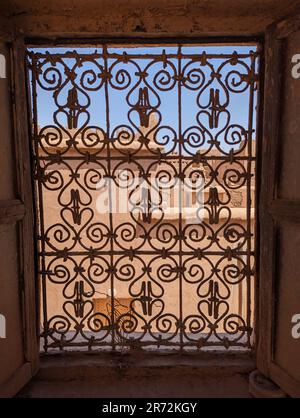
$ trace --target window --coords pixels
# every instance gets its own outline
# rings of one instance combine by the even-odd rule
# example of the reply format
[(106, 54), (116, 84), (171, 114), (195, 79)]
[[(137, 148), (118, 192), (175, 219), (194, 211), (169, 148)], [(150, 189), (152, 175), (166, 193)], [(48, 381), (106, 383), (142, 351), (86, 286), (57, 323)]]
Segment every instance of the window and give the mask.
[(135, 348), (152, 349), (203, 350), (209, 348), (251, 349), (253, 342), (253, 309), (254, 303), (256, 116), (258, 102), (259, 56), (257, 45), (216, 46), (212, 45), (103, 45), (96, 48), (69, 48), (31, 49), (26, 52), (32, 114), (32, 149), (35, 175), (38, 234), (39, 282), (41, 289), (41, 332), (44, 350), (73, 349), (95, 350), (101, 348), (120, 350)]

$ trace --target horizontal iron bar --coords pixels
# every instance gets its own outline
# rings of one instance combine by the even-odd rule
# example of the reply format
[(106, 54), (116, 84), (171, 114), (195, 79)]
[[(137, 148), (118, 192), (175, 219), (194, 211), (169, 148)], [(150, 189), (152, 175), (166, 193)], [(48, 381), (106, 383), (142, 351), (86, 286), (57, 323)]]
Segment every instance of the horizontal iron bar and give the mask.
[[(78, 58), (78, 57), (87, 59), (87, 61), (91, 61), (97, 59), (106, 57), (107, 58), (124, 60), (124, 54), (112, 53), (114, 52), (100, 53), (95, 52), (93, 53), (79, 53), (71, 51), (69, 52), (56, 52), (51, 54), (51, 58)], [(126, 53), (126, 58), (135, 60), (148, 59), (153, 59), (165, 57), (171, 59), (176, 59), (180, 58), (185, 59), (201, 60), (201, 54), (172, 53), (148, 54), (130, 54)], [(231, 59), (233, 56), (233, 54), (212, 54), (206, 53), (206, 59)], [(45, 58), (49, 58), (49, 54), (38, 52), (28, 51), (27, 55), (38, 59)], [(253, 56), (258, 56), (257, 52), (253, 51), (253, 54), (236, 54), (237, 58), (244, 59), (249, 58)]]
[[(181, 346), (180, 342), (166, 341), (161, 340), (159, 341), (139, 341), (135, 340), (131, 341), (125, 340), (121, 342), (115, 342), (115, 346), (119, 347), (130, 346), (138, 346), (142, 347), (151, 346), (161, 347), (159, 346), (171, 346), (180, 348), (188, 347), (206, 347), (213, 346), (224, 347), (224, 343), (222, 341), (214, 342), (203, 342), (200, 344), (196, 340), (195, 342), (187, 341), (183, 341), (183, 347)], [(88, 341), (86, 342), (77, 342), (73, 343), (63, 342), (64, 343), (59, 342), (53, 342), (47, 345), (48, 348), (65, 347), (111, 347), (111, 342), (97, 342), (93, 341), (92, 343)], [(249, 344), (247, 342), (243, 343), (239, 342), (234, 342), (234, 347), (242, 347), (249, 348)]]
[[(102, 250), (93, 250), (93, 256), (110, 255), (127, 255), (126, 252), (127, 251), (129, 252), (131, 250), (112, 250), (113, 251), (107, 250), (108, 251)], [(151, 255), (155, 256), (161, 255), (163, 250), (152, 251), (142, 250), (132, 250), (134, 255)], [(67, 256), (88, 256), (92, 253), (88, 251), (66, 251)], [(222, 251), (204, 251), (200, 253), (204, 256), (218, 255), (223, 256), (226, 254), (226, 250)], [(56, 256), (60, 255), (61, 257), (61, 252), (49, 251), (43, 251), (38, 253), (39, 255), (44, 256)], [(256, 253), (253, 251), (241, 251), (231, 250), (233, 255), (246, 255), (248, 254), (253, 255)], [(183, 256), (195, 255), (195, 251), (184, 251), (184, 250), (180, 252)], [(170, 251), (166, 250), (166, 256), (178, 255), (179, 251)]]
[[(217, 160), (226, 162), (231, 158), (224, 155), (220, 156), (209, 156), (201, 155), (202, 162), (206, 160), (209, 161), (213, 161)], [(139, 156), (134, 154), (130, 154), (133, 163), (135, 159), (136, 160), (160, 160), (159, 156), (155, 155), (151, 156)], [(60, 155), (62, 160), (69, 160), (84, 161), (86, 158), (86, 154), (82, 154), (82, 156), (66, 156), (62, 153)], [(257, 157), (249, 156), (237, 156), (239, 155), (233, 157), (233, 161), (255, 161)], [(123, 156), (110, 156), (110, 159), (116, 161), (127, 161), (129, 157), (125, 155)], [(93, 153), (89, 153), (93, 158), (93, 159), (101, 161), (107, 161), (107, 156), (99, 156)], [(161, 157), (161, 163), (165, 160), (177, 160), (180, 158), (175, 156), (176, 157), (169, 155)], [(42, 156), (34, 157), (35, 160), (51, 161), (52, 157), (50, 156)], [(184, 162), (185, 160), (192, 161), (196, 158), (192, 156), (181, 156), (180, 159)], [(53, 154), (56, 159), (57, 154)]]

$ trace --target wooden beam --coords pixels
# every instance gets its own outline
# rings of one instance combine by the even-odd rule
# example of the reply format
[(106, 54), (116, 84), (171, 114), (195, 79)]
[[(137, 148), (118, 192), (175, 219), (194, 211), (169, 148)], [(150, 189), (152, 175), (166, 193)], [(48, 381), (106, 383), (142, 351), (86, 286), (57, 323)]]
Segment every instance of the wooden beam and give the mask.
[(281, 77), (280, 68), (282, 44), (275, 37), (276, 26), (268, 28), (266, 35), (265, 50), (265, 71), (263, 133), (263, 138), (261, 150), (262, 165), (261, 174), (261, 183), (259, 201), (260, 245), (259, 276), (259, 296), (258, 300), (259, 308), (259, 315), (257, 325), (258, 338), (257, 345), (257, 362), (258, 368), (265, 376), (270, 377), (270, 365), (272, 357), (272, 346), (274, 318), (274, 288), (276, 237), (276, 224), (269, 211), (270, 204), (274, 200), (276, 192), (277, 175), (278, 171), (277, 166), (279, 129), (280, 119)]
[(286, 221), (296, 223), (300, 223), (300, 201), (297, 201), (285, 199), (277, 199), (270, 203), (269, 208), (269, 212), (275, 221)]
[(0, 224), (11, 224), (16, 222), (22, 220), (25, 215), (26, 211), (25, 206), (22, 201), (18, 200), (0, 200)]
[(36, 277), (37, 273), (37, 268), (35, 264), (35, 243), (34, 238), (35, 234), (34, 211), (32, 183), (32, 174), (30, 158), (29, 119), (29, 107), (27, 101), (27, 86), (25, 68), (25, 47), (23, 37), (21, 36), (14, 40), (12, 47), (12, 58), (13, 66), (12, 70), (13, 90), (15, 93), (15, 100), (13, 109), (14, 115), (14, 128), (16, 159), (16, 165), (18, 184), (18, 191), (24, 204), (26, 209), (26, 213), (20, 224), (20, 240), (19, 244), (20, 258), (20, 273), (23, 278), (23, 283), (22, 296), (24, 309), (23, 313), (24, 323), (24, 331), (26, 347), (25, 352), (25, 359), (32, 364), (32, 374), (35, 374), (38, 368), (39, 356), (39, 348), (37, 332), (37, 281)]
[[(31, 377), (31, 366), (29, 362), (26, 362), (17, 369), (10, 378), (0, 385), (0, 398), (9, 398), (13, 397), (16, 393), (20, 391), (24, 385), (28, 382)], [(3, 361), (5, 361), (4, 358)]]
[[(283, 20), (279, 22), (276, 28), (276, 30), (275, 35), (277, 39), (283, 39), (287, 37), (294, 32), (300, 29), (300, 18), (299, 14), (295, 14), (294, 16), (290, 16)], [(300, 9), (297, 11), (300, 12)]]
[(300, 398), (300, 382), (295, 380), (292, 376), (288, 375), (288, 373), (272, 361), (271, 366), (272, 380), (276, 383), (287, 393), (291, 396), (296, 398)]

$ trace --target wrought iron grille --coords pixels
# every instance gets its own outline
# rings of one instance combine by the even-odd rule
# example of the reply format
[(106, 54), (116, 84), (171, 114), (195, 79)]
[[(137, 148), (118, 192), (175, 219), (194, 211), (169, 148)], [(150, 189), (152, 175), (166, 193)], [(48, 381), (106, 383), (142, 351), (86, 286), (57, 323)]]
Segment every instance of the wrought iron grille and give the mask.
[[(71, 51), (64, 49), (30, 49), (26, 56), (32, 114), (32, 142), (38, 230), (37, 234), (41, 299), (41, 332), (44, 350), (79, 348), (89, 350), (106, 347), (110, 349), (154, 348), (201, 349), (207, 347), (250, 348), (252, 343), (254, 271), (254, 227), (256, 123), (259, 53), (256, 46), (229, 47), (182, 45), (119, 47), (103, 45), (95, 50), (81, 48)], [(181, 191), (177, 200), (172, 195), (176, 182), (203, 179), (201, 222), (195, 221)], [(114, 197), (124, 185), (120, 178), (120, 172), (125, 174), (127, 186), (134, 177), (143, 181), (134, 190), (140, 189), (140, 198), (134, 201), (135, 210), (126, 213), (113, 211)], [(151, 179), (168, 179), (171, 197), (167, 207), (162, 204), (162, 189), (158, 186), (155, 198), (146, 186)]]

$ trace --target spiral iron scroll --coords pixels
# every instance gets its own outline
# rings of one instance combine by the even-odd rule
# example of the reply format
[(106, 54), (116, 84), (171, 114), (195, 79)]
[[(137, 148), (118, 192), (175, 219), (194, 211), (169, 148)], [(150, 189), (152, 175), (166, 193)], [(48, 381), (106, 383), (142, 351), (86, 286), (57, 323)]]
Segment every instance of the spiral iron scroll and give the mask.
[[(110, 52), (108, 45), (91, 52), (52, 52), (28, 51), (26, 59), (32, 109), (32, 148), (38, 220), (37, 234), (42, 305), (42, 336), (45, 350), (52, 349), (145, 348), (201, 349), (207, 347), (251, 347), (254, 264), (253, 196), (255, 161), (254, 117), (259, 80), (257, 72), (258, 52), (222, 54), (188, 52), (179, 47), (176, 53), (163, 49), (158, 53), (148, 52), (136, 53), (131, 49)], [(121, 187), (118, 172), (125, 169), (129, 178), (138, 176), (146, 181), (155, 173), (156, 178), (166, 178), (171, 185), (179, 179), (202, 177), (204, 181), (204, 220), (198, 224), (186, 223), (180, 214), (175, 221), (168, 219), (159, 207), (161, 194), (159, 190), (156, 212), (150, 208), (146, 214), (135, 211), (124, 221), (118, 221), (114, 214), (101, 219), (95, 208), (95, 194), (111, 179), (117, 187)], [(94, 300), (104, 289), (120, 287), (129, 301), (126, 310), (113, 291), (107, 298), (106, 309), (95, 311)], [(245, 123), (240, 122), (231, 108), (235, 98), (242, 95), (246, 98)], [(174, 97), (173, 124), (166, 119), (165, 97)], [(187, 96), (193, 104), (193, 122), (188, 125), (185, 121)], [(243, 302), (243, 309), (231, 302), (235, 288)], [(52, 122), (40, 124), (41, 112), (48, 112)], [(119, 112), (123, 122), (116, 125), (111, 119), (113, 112)], [(48, 201), (54, 201), (55, 221), (48, 209)], [(112, 94), (118, 94), (118, 109), (113, 109)], [(93, 107), (93, 99), (102, 96), (99, 107)], [(95, 113), (103, 116), (103, 123), (95, 123)], [(44, 97), (52, 106), (43, 106), (38, 97)], [(242, 218), (235, 216), (239, 207), (244, 214)]]

